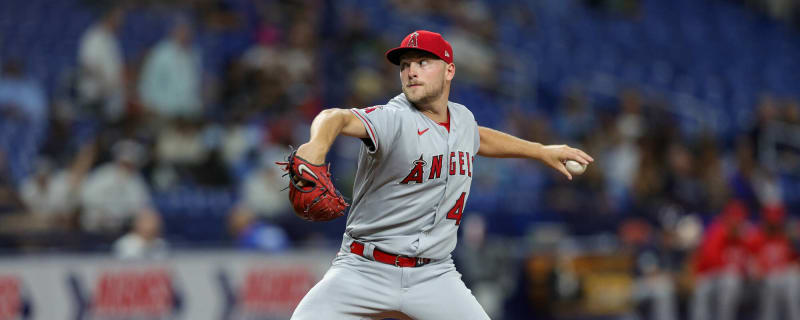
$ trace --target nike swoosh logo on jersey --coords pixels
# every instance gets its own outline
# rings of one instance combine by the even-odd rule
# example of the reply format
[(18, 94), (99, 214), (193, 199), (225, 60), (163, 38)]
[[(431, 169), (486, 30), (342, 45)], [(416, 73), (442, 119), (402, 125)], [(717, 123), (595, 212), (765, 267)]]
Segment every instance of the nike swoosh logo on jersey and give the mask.
[(420, 135), (420, 136), (429, 130), (429, 128), (424, 129), (426, 130), (421, 130), (421, 132), (418, 128), (418, 135)]
[(304, 164), (300, 164), (298, 167), (298, 172), (302, 177), (303, 172), (305, 171), (307, 172), (316, 179), (319, 180), (319, 179), (315, 173), (313, 173), (313, 171)]

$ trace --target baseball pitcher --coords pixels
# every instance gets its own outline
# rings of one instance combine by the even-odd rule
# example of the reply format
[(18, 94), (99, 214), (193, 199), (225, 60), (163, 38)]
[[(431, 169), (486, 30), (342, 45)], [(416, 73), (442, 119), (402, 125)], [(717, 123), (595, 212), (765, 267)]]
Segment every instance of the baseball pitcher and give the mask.
[(449, 43), (438, 33), (420, 30), (406, 36), (399, 47), (388, 51), (385, 57), (399, 68), (403, 92), (383, 105), (359, 109), (326, 109), (313, 120), (310, 139), (281, 163), (290, 174), (290, 198), (297, 214), (308, 221), (325, 221), (342, 216), (347, 204), (331, 183), (329, 167), (324, 164), (326, 155), (337, 136), (344, 135), (362, 139), (352, 203), (340, 251), (322, 280), (313, 287), (302, 300), (291, 318), (296, 320), (317, 319), (489, 319), (462, 280), (451, 259), (476, 165), (475, 156), (537, 159), (573, 179), (563, 163), (570, 159), (586, 165), (594, 159), (580, 150), (563, 145), (545, 146), (478, 125), (471, 111), (463, 105), (448, 101), (451, 83), (455, 75), (454, 53)]

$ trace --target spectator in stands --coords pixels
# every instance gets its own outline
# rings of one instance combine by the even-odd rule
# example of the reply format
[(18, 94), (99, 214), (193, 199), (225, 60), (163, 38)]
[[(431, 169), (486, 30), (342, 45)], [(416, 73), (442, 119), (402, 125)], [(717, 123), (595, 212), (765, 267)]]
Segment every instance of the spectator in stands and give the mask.
[[(298, 70), (297, 76), (308, 76), (303, 71), (306, 64), (310, 67), (311, 60), (305, 55), (303, 50), (295, 50), (290, 58), (280, 40), (283, 35), (277, 27), (267, 25), (261, 27), (257, 34), (256, 43), (244, 52), (238, 61), (233, 62), (228, 73), (229, 82), (223, 90), (223, 97), (232, 109), (231, 115), (240, 119), (249, 117), (267, 112), (277, 114), (293, 109), (303, 101), (289, 101), (290, 86), (298, 87), (303, 94), (310, 93), (305, 82), (297, 82), (290, 74), (288, 67), (291, 63), (299, 63), (293, 69)], [(309, 40), (297, 40), (302, 43)]]
[(207, 158), (209, 151), (203, 140), (202, 128), (199, 124), (188, 121), (178, 119), (160, 130), (156, 138), (155, 147), (155, 159), (157, 162), (160, 170), (174, 170), (176, 177), (185, 177), (191, 174), (191, 167), (199, 165)]
[(712, 224), (708, 228), (697, 252), (694, 263), (695, 279), (695, 289), (690, 306), (691, 320), (707, 320), (711, 319), (728, 320), (735, 320), (740, 302), (748, 259), (748, 249), (745, 236), (752, 231), (746, 221), (748, 209), (744, 202), (735, 200), (729, 202)]
[(222, 134), (220, 144), (220, 151), (227, 167), (231, 168), (239, 179), (241, 179), (248, 174), (253, 164), (250, 156), (256, 153), (260, 145), (265, 141), (264, 137), (268, 135), (264, 129), (268, 129), (261, 123), (243, 123), (243, 120), (238, 119), (227, 123)]
[(607, 151), (608, 157), (604, 163), (605, 180), (608, 184), (607, 188), (615, 202), (622, 202), (631, 191), (641, 165), (646, 170), (644, 156), (639, 144), (639, 139), (645, 132), (646, 127), (645, 120), (642, 114), (643, 99), (638, 91), (631, 89), (620, 91), (620, 113), (616, 119), (610, 138), (614, 140)]
[(765, 168), (763, 164), (759, 162), (756, 156), (757, 150), (757, 144), (754, 144), (752, 140), (741, 137), (737, 140), (736, 149), (736, 170), (731, 175), (729, 184), (734, 197), (744, 200), (750, 208), (756, 208), (762, 206), (768, 206), (782, 203), (784, 195), (778, 179), (776, 175)]
[(140, 97), (146, 108), (153, 112), (158, 117), (170, 119), (178, 118), (191, 119), (197, 119), (203, 116), (202, 89), (203, 72), (200, 51), (193, 43), (192, 25), (185, 19), (178, 19), (167, 38), (158, 43), (145, 60), (138, 87)]
[(232, 215), (245, 213), (252, 216), (254, 226), (261, 228), (266, 227), (279, 230), (288, 236), (288, 240), (294, 243), (306, 241), (313, 237), (315, 229), (311, 228), (302, 220), (297, 218), (292, 212), (284, 190), (288, 182), (283, 176), (283, 172), (274, 165), (275, 161), (284, 158), (290, 151), (283, 146), (269, 143), (263, 150), (256, 168), (252, 169), (244, 178), (240, 187), (241, 199), (233, 211)]
[(38, 213), (48, 211), (48, 204), (45, 200), (48, 186), (54, 169), (52, 161), (44, 158), (40, 158), (35, 162), (33, 175), (25, 179), (22, 184), (21, 191), (21, 196), (29, 211)]
[[(319, 32), (320, 16), (312, 11), (316, 4), (306, 3), (303, 10), (294, 10), (292, 5), (278, 4), (264, 4), (259, 5), (260, 25), (257, 30), (257, 42), (242, 55), (240, 63), (242, 74), (247, 76), (252, 82), (242, 88), (233, 87), (226, 90), (228, 95), (235, 93), (239, 99), (245, 98), (250, 100), (239, 100), (236, 106), (239, 112), (279, 114), (291, 113), (316, 114), (320, 107), (320, 83), (323, 78), (314, 72), (320, 68), (316, 64), (320, 58), (317, 57), (319, 41), (314, 40), (320, 35), (314, 33)], [(347, 58), (342, 58), (334, 68), (348, 68)], [(359, 47), (359, 43), (347, 43), (351, 47)], [(350, 57), (346, 55), (340, 55), (334, 50), (336, 57)], [(282, 26), (279, 20), (289, 22)], [(342, 42), (346, 42), (347, 38), (339, 38)], [(346, 76), (340, 80), (347, 80)]]
[[(275, 221), (282, 219), (281, 216), (293, 216), (289, 214), (290, 210), (290, 203), (285, 199), (286, 195), (281, 191), (289, 181), (281, 177), (283, 172), (274, 165), (274, 161), (281, 158), (280, 153), (285, 149), (275, 147), (272, 152), (265, 152), (261, 159), (259, 167), (251, 172), (245, 179), (241, 188), (242, 194), (242, 204), (251, 210), (257, 215)], [(288, 154), (288, 150), (284, 151)]]
[(705, 136), (700, 139), (699, 148), (699, 154), (695, 159), (693, 167), (696, 171), (703, 190), (708, 196), (704, 199), (703, 204), (707, 211), (702, 212), (718, 212), (724, 206), (726, 201), (730, 196), (730, 192), (723, 168), (724, 157), (720, 157), (721, 151), (714, 136)]
[(667, 178), (665, 182), (665, 188), (664, 192), (668, 202), (679, 207), (686, 212), (703, 212), (708, 201), (707, 191), (704, 186), (698, 178), (698, 171), (707, 169), (696, 161), (695, 154), (686, 146), (680, 143), (673, 143), (667, 147)]
[(39, 83), (26, 76), (24, 66), (22, 62), (14, 59), (8, 59), (2, 66), (2, 73), (0, 73), (0, 115), (7, 118), (18, 119), (35, 126), (41, 126), (46, 122), (48, 114), (48, 109), (47, 100), (43, 89)]
[(251, 210), (244, 206), (238, 206), (230, 213), (228, 221), (228, 229), (236, 247), (241, 249), (256, 250), (271, 252), (276, 252), (285, 250), (290, 247), (290, 242), (287, 233), (280, 227), (259, 219)]
[(107, 11), (99, 22), (95, 23), (85, 32), (80, 40), (78, 56), (81, 74), (78, 85), (79, 93), (79, 103), (97, 117), (110, 121), (117, 121), (125, 115), (126, 99), (124, 66), (124, 61), (119, 41), (116, 34), (123, 22), (125, 10), (122, 6), (115, 6)]
[(662, 198), (665, 189), (667, 177), (666, 166), (666, 160), (660, 143), (664, 142), (658, 134), (649, 134), (642, 138), (637, 145), (639, 149), (640, 158), (637, 164), (637, 170), (633, 179), (631, 189), (631, 194), (633, 207), (638, 214), (650, 217), (653, 221), (653, 216), (658, 212), (663, 203)]
[[(308, 11), (298, 14), (297, 18), (290, 27), (287, 35), (288, 45), (281, 53), (281, 60), (284, 64), (290, 81), (303, 83), (302, 94), (307, 95), (312, 94), (306, 86), (312, 81), (316, 80), (314, 64), (316, 46), (314, 25), (318, 23), (318, 16)], [(302, 102), (302, 97), (296, 97), (301, 100), (293, 100), (296, 103)]]
[(762, 208), (761, 214), (762, 222), (760, 227), (754, 232), (749, 240), (751, 253), (755, 260), (755, 278), (761, 280), (761, 288), (759, 310), (759, 320), (778, 320), (781, 313), (781, 309), (785, 310), (786, 319), (800, 319), (800, 274), (798, 270), (797, 251), (793, 246), (787, 233), (785, 208), (779, 204)]
[(228, 187), (232, 182), (230, 173), (223, 158), (224, 138), (226, 131), (222, 127), (212, 124), (183, 119), (176, 119), (159, 131), (156, 137), (154, 154), (155, 168), (150, 173), (155, 187), (159, 190), (166, 190), (183, 183), (188, 183), (206, 186), (219, 186)]
[(123, 259), (162, 259), (168, 256), (168, 243), (161, 237), (161, 229), (162, 221), (160, 216), (156, 213), (150, 210), (144, 210), (134, 217), (131, 230), (116, 241), (113, 246), (113, 254), (117, 257)]
[(663, 231), (653, 229), (651, 225), (641, 219), (631, 219), (621, 224), (619, 235), (623, 245), (635, 255), (635, 281), (633, 289), (633, 300), (637, 307), (642, 319), (661, 320), (677, 320), (677, 297), (674, 276), (670, 269), (671, 257), (667, 247), (664, 242)]
[(83, 210), (81, 221), (84, 229), (91, 232), (110, 233), (120, 232), (125, 221), (144, 211), (153, 209), (147, 184), (139, 172), (139, 167), (143, 164), (145, 157), (143, 146), (136, 142), (128, 140), (123, 140), (114, 144), (112, 151), (115, 161), (100, 166), (92, 171), (83, 185), (81, 191), (81, 199)]
[(21, 196), (26, 205), (28, 212), (44, 220), (44, 223), (53, 228), (73, 228), (73, 220), (80, 206), (80, 194), (81, 186), (95, 158), (95, 147), (92, 143), (81, 149), (71, 164), (66, 168), (59, 169), (48, 159), (42, 158), (37, 161), (34, 174), (23, 181), (21, 189)]

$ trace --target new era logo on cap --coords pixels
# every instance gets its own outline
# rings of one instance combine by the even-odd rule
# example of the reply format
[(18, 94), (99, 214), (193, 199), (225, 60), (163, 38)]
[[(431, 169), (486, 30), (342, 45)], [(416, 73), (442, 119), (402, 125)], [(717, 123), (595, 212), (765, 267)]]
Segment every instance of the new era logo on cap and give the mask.
[(453, 54), (451, 45), (438, 33), (424, 30), (417, 30), (406, 36), (401, 42), (399, 47), (387, 51), (386, 56), (389, 61), (396, 65), (399, 65), (399, 59), (402, 53), (409, 50), (419, 50), (431, 53), (449, 64), (453, 62)]

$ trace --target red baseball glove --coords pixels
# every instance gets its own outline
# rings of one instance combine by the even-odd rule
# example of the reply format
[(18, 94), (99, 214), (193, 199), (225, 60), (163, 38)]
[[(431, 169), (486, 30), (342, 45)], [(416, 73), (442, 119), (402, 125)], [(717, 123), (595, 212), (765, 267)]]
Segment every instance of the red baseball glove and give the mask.
[(296, 155), (296, 151), (292, 151), (287, 158), (287, 162), (276, 162), (276, 164), (283, 166), (290, 178), (289, 190), (289, 198), (295, 212), (300, 218), (310, 221), (328, 221), (343, 216), (345, 210), (349, 205), (332, 183), (329, 164), (314, 165)]

